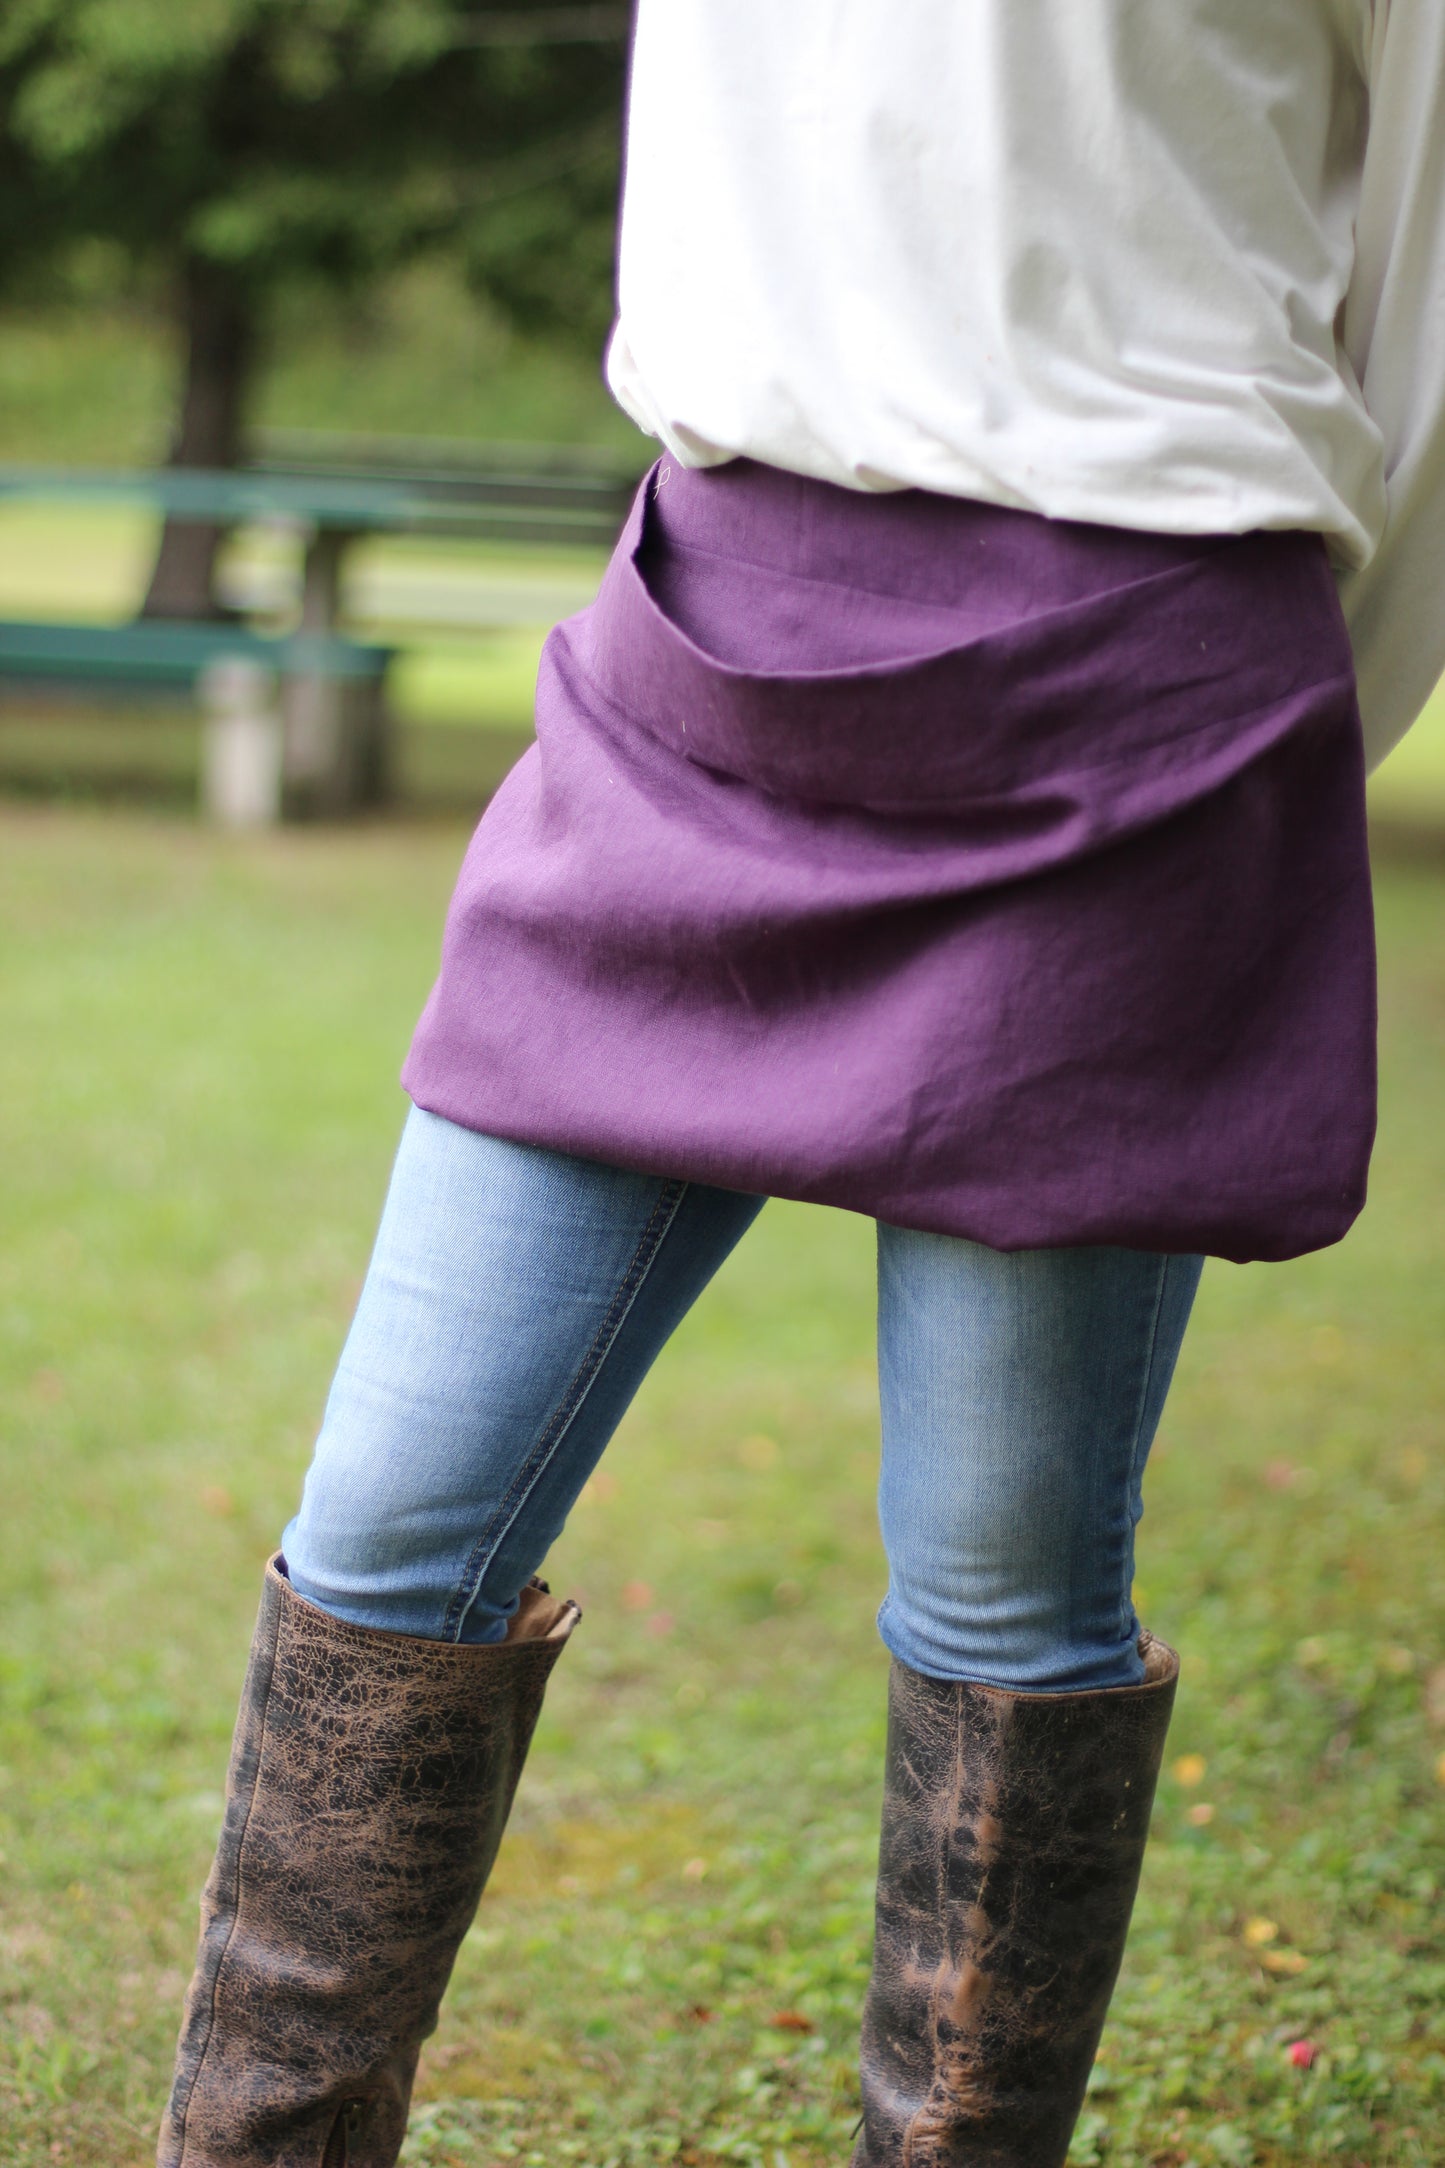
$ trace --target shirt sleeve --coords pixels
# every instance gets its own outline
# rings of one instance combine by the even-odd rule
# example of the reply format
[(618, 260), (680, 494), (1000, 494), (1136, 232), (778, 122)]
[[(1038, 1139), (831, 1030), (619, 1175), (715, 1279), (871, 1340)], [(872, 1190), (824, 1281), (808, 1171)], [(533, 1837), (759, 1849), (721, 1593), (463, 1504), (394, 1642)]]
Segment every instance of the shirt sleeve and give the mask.
[(1388, 509), (1381, 545), (1367, 566), (1341, 575), (1341, 596), (1354, 647), (1369, 765), (1375, 766), (1412, 725), (1445, 670), (1445, 7), (1437, 0), (1374, 0), (1370, 58), (1370, 119), (1356, 236), (1355, 265), (1344, 313), (1343, 344), (1383, 443)]

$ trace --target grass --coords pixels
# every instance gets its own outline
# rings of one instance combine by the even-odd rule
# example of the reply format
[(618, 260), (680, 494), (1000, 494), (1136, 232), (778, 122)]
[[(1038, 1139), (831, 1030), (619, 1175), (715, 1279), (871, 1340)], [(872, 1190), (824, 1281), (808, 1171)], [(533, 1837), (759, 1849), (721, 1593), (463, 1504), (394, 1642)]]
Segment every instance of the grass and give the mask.
[[(251, 421), (260, 429), (323, 429), (356, 434), (419, 434), (466, 439), (588, 443), (632, 457), (640, 439), (604, 391), (597, 357), (523, 340), (474, 304), (436, 267), (427, 267), (400, 279), (360, 308), (316, 294), (294, 296), (274, 324), (251, 404)], [(181, 361), (175, 334), (157, 307), (90, 301), (44, 306), (9, 305), (0, 316), (0, 460), (110, 465), (151, 464), (166, 456)]]
[(1371, 782), (1371, 807), (1377, 817), (1409, 827), (1445, 828), (1445, 685), (1439, 687), (1419, 720), (1376, 772)]
[[(431, 972), (461, 831), (391, 827), (219, 842), (179, 820), (14, 807), (0, 812), (0, 1142), (5, 1170), (0, 1276), (0, 1563), (6, 1615), (0, 1671), (0, 2152), (9, 2168), (141, 2168), (162, 2097), (261, 1564), (291, 1506), (355, 1290), (403, 1106), (393, 1077)], [(774, 1205), (667, 1351), (565, 1534), (552, 1571), (589, 1614), (555, 1682), (505, 1853), (423, 2068), (409, 2163), (815, 2168), (847, 2159), (856, 2011), (866, 1972), (885, 1665), (870, 1624), (883, 1579), (871, 1508), (876, 1454), (869, 1227), (850, 1217)], [(1422, 2168), (1445, 2157), (1445, 1466), (1442, 1461), (1445, 1138), (1438, 1116), (1445, 1019), (1445, 876), (1397, 867), (1381, 875), (1386, 1097), (1372, 1204), (1346, 1244), (1286, 1268), (1210, 1268), (1151, 1476), (1141, 1560), (1145, 1615), (1184, 1651), (1184, 1681), (1134, 1939), (1074, 2161), (1123, 2168), (1337, 2163)], [(1319, 2050), (1308, 2071), (1286, 2053), (1301, 2038)]]

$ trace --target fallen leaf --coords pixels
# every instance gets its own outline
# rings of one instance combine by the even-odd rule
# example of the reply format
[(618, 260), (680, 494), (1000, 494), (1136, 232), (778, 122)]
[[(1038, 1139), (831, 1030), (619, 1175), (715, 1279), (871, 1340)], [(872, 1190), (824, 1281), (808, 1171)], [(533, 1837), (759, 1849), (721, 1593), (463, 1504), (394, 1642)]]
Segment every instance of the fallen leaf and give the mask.
[(801, 2013), (794, 2011), (784, 2011), (771, 2017), (768, 2022), (770, 2027), (799, 2034), (812, 2034), (815, 2029), (813, 2022)]
[(1187, 1810), (1186, 1819), (1194, 1827), (1206, 1827), (1215, 1819), (1216, 1808), (1210, 1803), (1197, 1803)]
[(1277, 1923), (1266, 1917), (1255, 1917), (1246, 1921), (1243, 1930), (1243, 1939), (1247, 1947), (1259, 1948), (1277, 1939), (1279, 1930)]
[(1290, 1949), (1271, 1950), (1261, 1952), (1260, 1962), (1265, 1969), (1278, 1976), (1296, 1976), (1306, 1969), (1309, 1960), (1301, 1953)]
[(1190, 1753), (1177, 1758), (1173, 1765), (1173, 1777), (1183, 1788), (1194, 1788), (1204, 1781), (1208, 1766), (1205, 1757), (1197, 1753)]

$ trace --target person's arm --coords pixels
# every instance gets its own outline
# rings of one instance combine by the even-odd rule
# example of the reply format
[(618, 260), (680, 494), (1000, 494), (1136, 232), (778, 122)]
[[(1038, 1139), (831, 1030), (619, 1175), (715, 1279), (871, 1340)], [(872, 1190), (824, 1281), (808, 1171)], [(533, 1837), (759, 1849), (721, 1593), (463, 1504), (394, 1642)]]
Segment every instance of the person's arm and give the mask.
[(1344, 315), (1343, 344), (1384, 442), (1389, 515), (1378, 552), (1366, 569), (1341, 575), (1341, 595), (1355, 650), (1369, 765), (1375, 766), (1413, 723), (1445, 670), (1445, 7), (1440, 0), (1375, 0), (1369, 136), (1358, 222), (1356, 263)]

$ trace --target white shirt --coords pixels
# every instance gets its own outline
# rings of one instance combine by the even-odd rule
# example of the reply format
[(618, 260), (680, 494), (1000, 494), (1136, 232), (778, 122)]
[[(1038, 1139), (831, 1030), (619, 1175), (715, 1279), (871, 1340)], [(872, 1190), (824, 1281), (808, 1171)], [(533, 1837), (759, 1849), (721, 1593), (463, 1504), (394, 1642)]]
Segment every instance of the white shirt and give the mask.
[(613, 393), (635, 420), (689, 466), (745, 456), (865, 491), (920, 487), (1076, 519), (1177, 534), (1302, 527), (1328, 536), (1353, 637), (1372, 763), (1405, 732), (1445, 668), (1445, 0), (878, 0), (638, 0), (620, 267), (620, 317), (608, 360)]

